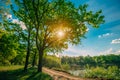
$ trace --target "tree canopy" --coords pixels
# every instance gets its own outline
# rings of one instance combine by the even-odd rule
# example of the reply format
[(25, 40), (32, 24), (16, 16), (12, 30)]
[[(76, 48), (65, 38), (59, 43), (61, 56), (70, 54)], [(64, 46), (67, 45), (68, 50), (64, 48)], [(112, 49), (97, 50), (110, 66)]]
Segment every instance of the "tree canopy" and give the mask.
[[(94, 28), (98, 28), (100, 25), (100, 24), (104, 23), (104, 17), (102, 14), (102, 10), (95, 12), (88, 10), (87, 9), (88, 5), (87, 4), (81, 5), (78, 6), (80, 7), (75, 7), (75, 5), (69, 0), (14, 0), (15, 5), (11, 5), (11, 9), (14, 16), (18, 18), (19, 22), (25, 23), (24, 24), (26, 28), (24, 29), (26, 30), (21, 29), (16, 29), (14, 26), (14, 31), (16, 30), (17, 30), (16, 33), (18, 33), (16, 42), (17, 41), (19, 41), (19, 44), (23, 44), (23, 42), (26, 46), (27, 52), (26, 56), (25, 67), (24, 69), (26, 70), (29, 62), (29, 57), (31, 53), (31, 50), (33, 50), (33, 46), (35, 47), (36, 44), (37, 51), (39, 56), (38, 61), (38, 71), (42, 71), (42, 62), (44, 53), (53, 52), (59, 52), (64, 50), (68, 48), (68, 44), (72, 44), (75, 45), (81, 43), (81, 38), (84, 37), (85, 37), (85, 33), (87, 32), (88, 25), (90, 25), (94, 27)], [(19, 25), (13, 24), (16, 26), (21, 26)], [(9, 29), (11, 30), (12, 24)], [(22, 36), (19, 38), (20, 34)], [(36, 51), (35, 53), (34, 57), (36, 55)], [(15, 34), (14, 32), (12, 33)], [(17, 6), (17, 10), (16, 8)]]

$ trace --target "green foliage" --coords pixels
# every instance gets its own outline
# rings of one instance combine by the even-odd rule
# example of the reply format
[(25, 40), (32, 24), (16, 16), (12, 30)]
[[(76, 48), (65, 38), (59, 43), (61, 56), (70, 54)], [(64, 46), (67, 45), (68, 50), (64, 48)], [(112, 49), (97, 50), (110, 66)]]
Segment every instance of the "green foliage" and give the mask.
[(106, 69), (102, 67), (91, 68), (86, 70), (85, 77), (91, 78), (95, 78), (106, 79), (113, 79), (117, 80), (120, 79), (120, 74), (119, 73), (120, 69), (116, 66), (110, 66)]
[(86, 65), (89, 65), (89, 67), (97, 67), (98, 66), (108, 68), (110, 66), (114, 66), (115, 65), (119, 67), (120, 69), (120, 62), (119, 64), (120, 60), (120, 55), (108, 54), (110, 55), (105, 55), (95, 56), (91, 57), (89, 56), (82, 57), (84, 56), (75, 57), (71, 57), (65, 56), (67, 57), (62, 57), (61, 61), (63, 65), (64, 64), (67, 63), (71, 66), (74, 64), (80, 66), (82, 68), (86, 68)]
[(52, 77), (51, 77), (48, 75), (44, 73), (36, 73), (32, 75), (28, 78), (26, 79), (31, 80), (53, 80)]
[(17, 56), (12, 60), (12, 63), (16, 65), (23, 65), (25, 62), (25, 52), (21, 53), (18, 52)]
[(10, 64), (9, 62), (16, 57), (17, 53), (17, 50), (15, 49), (17, 49), (19, 45), (15, 38), (14, 39), (15, 35), (14, 34), (7, 32), (3, 30), (3, 33), (0, 34), (2, 34), (0, 38), (0, 63), (5, 65)]
[(26, 45), (25, 47), (25, 42), (23, 42), (24, 40), (23, 41), (23, 36), (24, 36), (26, 35), (22, 31), (20, 27), (20, 26), (12, 24), (8, 23), (10, 22), (5, 21), (3, 25), (5, 27), (1, 28), (0, 29), (0, 65), (5, 65), (18, 64), (22, 64), (24, 63), (25, 55), (25, 51), (26, 51), (25, 49)]
[(62, 70), (66, 70), (64, 71), (69, 70), (70, 70), (70, 65), (66, 63), (67, 64), (61, 64), (62, 68)]
[(48, 54), (44, 55), (43, 60), (43, 66), (57, 70), (64, 70), (62, 71), (67, 70), (71, 69), (70, 68), (70, 65), (66, 63), (67, 64), (61, 64), (61, 59), (60, 58), (55, 56), (56, 55), (46, 55)]
[[(70, 67), (71, 65), (70, 70), (72, 69), (77, 70), (75, 69), (80, 70), (80, 72), (78, 72), (83, 74), (80, 74), (81, 77), (86, 76), (84, 77), (91, 78), (97, 78), (98, 80), (101, 79), (99, 80), (103, 79), (110, 80), (108, 79), (113, 80), (118, 80), (120, 79), (119, 75), (120, 77), (120, 62), (119, 64), (120, 60), (120, 55), (108, 54), (110, 55), (104, 55), (96, 56), (90, 57), (92, 56), (88, 56), (82, 57), (84, 56), (74, 57), (67, 57), (69, 56), (62, 57), (61, 61), (62, 63), (60, 64), (64, 64), (66, 63), (70, 65)], [(77, 65), (78, 66), (73, 66), (73, 65)], [(76, 67), (79, 66), (78, 68)], [(73, 67), (75, 68), (72, 68)], [(81, 76), (82, 75), (84, 76)]]
[(89, 70), (89, 68), (86, 73), (86, 77), (87, 77), (100, 78), (104, 76), (105, 76), (105, 75), (107, 71), (107, 70), (102, 67), (95, 67), (97, 68), (93, 68)]
[(53, 55), (46, 55), (48, 56), (44, 56), (43, 62), (43, 66), (51, 68), (61, 68), (61, 63), (60, 58), (57, 57)]

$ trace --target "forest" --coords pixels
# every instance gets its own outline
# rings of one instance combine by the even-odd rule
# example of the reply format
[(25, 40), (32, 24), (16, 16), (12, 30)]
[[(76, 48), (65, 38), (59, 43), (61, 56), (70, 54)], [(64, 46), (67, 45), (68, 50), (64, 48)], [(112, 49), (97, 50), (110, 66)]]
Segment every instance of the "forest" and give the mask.
[[(120, 79), (120, 55), (116, 55), (112, 54), (108, 55), (92, 56), (94, 57), (88, 56), (71, 57), (67, 56), (57, 57), (54, 55), (59, 52), (60, 53), (61, 53), (66, 49), (67, 49), (69, 44), (76, 45), (81, 43), (81, 38), (85, 38), (85, 33), (87, 33), (87, 27), (86, 23), (94, 28), (99, 28), (100, 24), (102, 24), (105, 22), (104, 17), (104, 15), (102, 15), (102, 10), (99, 10), (95, 12), (87, 10), (88, 5), (87, 4), (79, 5), (78, 9), (75, 6), (71, 1), (67, 0), (30, 0), (32, 1), (26, 0), (1, 0), (0, 5), (0, 80), (9, 80), (13, 79), (15, 80), (19, 78), (21, 78), (17, 75), (24, 76), (20, 79), (25, 80), (35, 79), (38, 80), (52, 80), (52, 77), (47, 74), (42, 72), (42, 68), (44, 67), (55, 70), (60, 71), (62, 71), (75, 76), (74, 74), (70, 73), (69, 69), (70, 70), (85, 70), (83, 73), (78, 75), (79, 77), (86, 78), (110, 79)], [(48, 54), (50, 53), (54, 54), (52, 55)], [(16, 77), (12, 77), (10, 76), (15, 76)], [(80, 76), (83, 75), (85, 76)]]

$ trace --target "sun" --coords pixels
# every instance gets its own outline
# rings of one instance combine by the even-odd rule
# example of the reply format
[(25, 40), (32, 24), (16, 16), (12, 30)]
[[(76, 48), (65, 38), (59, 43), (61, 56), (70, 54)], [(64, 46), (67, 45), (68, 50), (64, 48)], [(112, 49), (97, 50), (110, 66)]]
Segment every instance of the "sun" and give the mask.
[(59, 37), (63, 37), (64, 36), (64, 32), (60, 30), (59, 32), (58, 30), (58, 35)]

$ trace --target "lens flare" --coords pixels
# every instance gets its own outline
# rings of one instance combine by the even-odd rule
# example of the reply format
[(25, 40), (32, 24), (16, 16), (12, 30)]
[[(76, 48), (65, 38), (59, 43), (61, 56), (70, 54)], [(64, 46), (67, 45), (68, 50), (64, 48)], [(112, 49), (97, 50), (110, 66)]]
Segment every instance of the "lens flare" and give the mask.
[(64, 32), (62, 31), (58, 31), (58, 36), (60, 37), (64, 36)]

